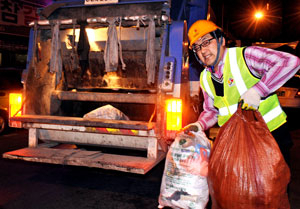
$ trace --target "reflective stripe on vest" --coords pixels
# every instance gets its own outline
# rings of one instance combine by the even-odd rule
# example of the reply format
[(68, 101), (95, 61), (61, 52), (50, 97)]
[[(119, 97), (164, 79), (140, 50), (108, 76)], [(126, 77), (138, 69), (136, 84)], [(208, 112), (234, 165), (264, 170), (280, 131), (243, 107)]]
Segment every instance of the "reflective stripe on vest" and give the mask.
[[(221, 126), (236, 112), (238, 104), (239, 97), (259, 81), (259, 79), (255, 78), (250, 72), (244, 60), (243, 55), (243, 48), (230, 48), (227, 53), (226, 60), (224, 66), (223, 78), (224, 80), (223, 84), (224, 88), (224, 97), (217, 96), (211, 79), (211, 73), (206, 69), (201, 73), (200, 80), (200, 84), (207, 93), (214, 101), (214, 106), (218, 109), (219, 113), (218, 118), (218, 124)], [(260, 102), (259, 110), (268, 126), (269, 130), (272, 131), (276, 129), (286, 121), (286, 116), (282, 109), (281, 109), (279, 101), (276, 94), (273, 94)], [(231, 86), (228, 84), (232, 84)]]
[(231, 49), (228, 49), (230, 65), (230, 68), (236, 83), (236, 86), (238, 90), (240, 95), (243, 95), (247, 90), (247, 88), (243, 79), (238, 65), (237, 60), (236, 50), (233, 48), (229, 48)]
[(207, 72), (205, 69), (204, 74), (205, 79), (203, 80), (203, 84), (205, 88), (208, 95), (212, 98), (214, 98), (214, 96), (211, 89), (210, 88), (208, 82), (206, 78), (207, 78)]
[(276, 117), (280, 115), (282, 112), (282, 110), (280, 106), (278, 106), (276, 107), (263, 116), (264, 119), (266, 123), (270, 122), (272, 120)]
[[(282, 109), (280, 106), (278, 106), (276, 107), (264, 115), (263, 117), (266, 123), (267, 123), (273, 119), (281, 114), (283, 110)], [(233, 105), (228, 106), (230, 107), (224, 107), (219, 109), (219, 114), (220, 116), (224, 116), (235, 113), (237, 110), (237, 104)], [(264, 100), (260, 101), (262, 102), (266, 101)], [(229, 108), (229, 112), (228, 110)]]
[[(219, 108), (219, 115), (224, 116), (228, 115), (232, 114), (231, 115), (237, 111), (237, 104), (233, 104), (235, 105), (229, 105), (231, 106)], [(229, 112), (228, 110), (229, 108)]]

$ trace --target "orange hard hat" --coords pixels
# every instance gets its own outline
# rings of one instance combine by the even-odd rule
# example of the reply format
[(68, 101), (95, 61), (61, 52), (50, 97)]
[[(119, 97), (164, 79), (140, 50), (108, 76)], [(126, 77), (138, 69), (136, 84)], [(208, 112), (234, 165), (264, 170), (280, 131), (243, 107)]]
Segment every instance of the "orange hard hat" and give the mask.
[(218, 29), (222, 29), (219, 27), (214, 23), (210, 21), (206, 20), (199, 20), (192, 24), (192, 25), (189, 29), (188, 33), (188, 37), (190, 42), (190, 49), (194, 43), (200, 38), (208, 33), (212, 32)]

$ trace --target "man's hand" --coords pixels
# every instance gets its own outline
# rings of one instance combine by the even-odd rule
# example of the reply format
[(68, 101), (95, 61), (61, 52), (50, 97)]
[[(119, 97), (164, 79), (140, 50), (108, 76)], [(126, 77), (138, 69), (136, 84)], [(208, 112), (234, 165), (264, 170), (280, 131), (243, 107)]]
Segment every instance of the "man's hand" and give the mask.
[(197, 132), (203, 130), (202, 125), (201, 127), (200, 123), (196, 122), (194, 123), (189, 124), (180, 130), (182, 133), (182, 131), (186, 134), (190, 132), (190, 131)]
[(251, 88), (245, 92), (241, 97), (240, 102), (242, 99), (242, 109), (251, 110), (257, 110), (259, 106), (261, 97), (260, 96), (255, 89)]

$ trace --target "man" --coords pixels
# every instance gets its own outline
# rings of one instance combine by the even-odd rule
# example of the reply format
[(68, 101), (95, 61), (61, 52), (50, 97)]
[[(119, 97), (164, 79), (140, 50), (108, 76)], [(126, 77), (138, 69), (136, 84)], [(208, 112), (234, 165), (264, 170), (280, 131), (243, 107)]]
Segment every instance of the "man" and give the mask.
[(226, 48), (223, 33), (220, 27), (216, 26), (213, 22), (205, 20), (197, 20), (190, 28), (188, 34), (190, 46), (198, 60), (205, 67), (200, 76), (200, 84), (204, 97), (203, 112), (201, 113), (197, 122), (190, 124), (183, 128), (184, 131), (190, 131), (207, 130), (218, 122), (220, 127), (230, 118), (237, 109), (239, 101), (242, 101), (242, 108), (249, 110), (257, 110), (261, 113), (273, 136), (277, 142), (286, 161), (289, 165), (289, 151), (292, 145), (292, 141), (289, 135), (288, 128), (286, 122), (286, 115), (283, 111), (279, 103), (277, 96), (274, 92), (295, 74), (300, 69), (300, 61), (298, 57), (287, 53), (265, 48), (253, 46), (243, 48), (239, 47), (233, 48)]

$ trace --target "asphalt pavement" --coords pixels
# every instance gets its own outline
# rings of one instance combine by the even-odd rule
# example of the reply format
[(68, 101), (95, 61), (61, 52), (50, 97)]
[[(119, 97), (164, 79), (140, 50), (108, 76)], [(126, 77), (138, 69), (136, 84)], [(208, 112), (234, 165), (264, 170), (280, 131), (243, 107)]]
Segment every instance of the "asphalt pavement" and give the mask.
[[(164, 166), (163, 161), (146, 175), (141, 175), (101, 169), (93, 168), (70, 166), (35, 163), (18, 160), (11, 160), (0, 158), (0, 209), (7, 209), (84, 209), (118, 209), (122, 208), (127, 209), (142, 208), (144, 209), (157, 208), (157, 200), (159, 193), (162, 172)], [(0, 147), (1, 153), (27, 146), (27, 135), (26, 131), (18, 131), (18, 133), (12, 133), (0, 137)]]
[[(159, 164), (145, 175), (141, 175), (101, 169), (93, 168), (70, 166), (46, 164), (4, 159), (0, 157), (0, 209), (151, 209), (157, 208), (158, 203), (157, 200), (159, 193), (162, 174), (164, 167), (164, 161)], [(300, 129), (291, 131), (294, 142), (292, 150), (292, 158), (291, 167), (292, 177), (290, 187), (290, 200), (292, 209), (300, 209)], [(27, 130), (14, 130), (9, 133), (0, 137), (0, 154), (27, 146)]]

